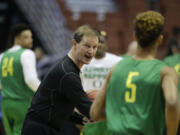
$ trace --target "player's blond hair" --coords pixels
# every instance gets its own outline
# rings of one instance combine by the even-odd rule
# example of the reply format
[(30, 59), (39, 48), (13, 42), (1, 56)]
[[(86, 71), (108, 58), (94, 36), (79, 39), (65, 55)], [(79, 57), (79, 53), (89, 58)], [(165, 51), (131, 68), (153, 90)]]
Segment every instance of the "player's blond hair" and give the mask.
[(134, 28), (136, 36), (138, 42), (141, 47), (145, 48), (153, 44), (155, 44), (154, 43), (158, 37), (162, 34), (164, 22), (164, 18), (160, 13), (153, 11), (146, 11), (148, 12), (139, 13), (136, 17), (134, 24)]

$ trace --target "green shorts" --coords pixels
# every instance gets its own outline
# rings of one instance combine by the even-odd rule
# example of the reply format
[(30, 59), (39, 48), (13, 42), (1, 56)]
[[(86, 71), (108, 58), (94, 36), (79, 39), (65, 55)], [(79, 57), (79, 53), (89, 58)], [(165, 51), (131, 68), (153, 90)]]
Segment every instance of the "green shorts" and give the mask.
[(21, 131), (25, 116), (30, 105), (30, 101), (22, 100), (16, 100), (6, 99), (2, 99), (2, 105), (1, 103), (2, 113), (2, 118), (4, 127), (7, 135), (21, 135)]
[(101, 121), (97, 122), (88, 124), (85, 125), (84, 133), (82, 134), (87, 135), (111, 135), (113, 134), (109, 131), (108, 130), (106, 125), (106, 121)]

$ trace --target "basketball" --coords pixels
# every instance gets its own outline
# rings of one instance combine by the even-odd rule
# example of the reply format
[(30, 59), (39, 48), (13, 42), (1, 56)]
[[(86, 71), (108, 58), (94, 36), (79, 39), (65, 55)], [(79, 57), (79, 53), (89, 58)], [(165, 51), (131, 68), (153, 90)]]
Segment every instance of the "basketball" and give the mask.
[(95, 98), (98, 92), (98, 90), (94, 89), (89, 89), (91, 90), (87, 90), (86, 93), (90, 100), (93, 101), (94, 101)]

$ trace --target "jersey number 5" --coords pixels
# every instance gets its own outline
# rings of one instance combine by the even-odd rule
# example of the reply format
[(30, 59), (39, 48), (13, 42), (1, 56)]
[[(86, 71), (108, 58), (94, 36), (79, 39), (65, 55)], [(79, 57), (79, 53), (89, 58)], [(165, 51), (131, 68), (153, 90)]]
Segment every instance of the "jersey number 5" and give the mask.
[(8, 76), (8, 72), (10, 76), (13, 76), (13, 64), (14, 58), (13, 57), (9, 58), (5, 57), (3, 60), (2, 65), (2, 77), (7, 77)]
[(126, 83), (126, 87), (132, 90), (128, 91), (130, 90), (126, 90), (125, 93), (125, 101), (129, 103), (134, 103), (136, 99), (136, 84), (134, 84), (133, 85), (132, 80), (134, 76), (138, 76), (139, 74), (139, 72), (130, 72), (128, 75), (128, 77)]

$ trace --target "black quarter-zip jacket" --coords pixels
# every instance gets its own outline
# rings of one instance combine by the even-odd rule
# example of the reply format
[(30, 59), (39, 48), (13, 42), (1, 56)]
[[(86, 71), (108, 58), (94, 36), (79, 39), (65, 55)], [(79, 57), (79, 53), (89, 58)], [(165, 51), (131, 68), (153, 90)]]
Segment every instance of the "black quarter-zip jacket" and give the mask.
[(49, 71), (42, 82), (41, 83), (32, 101), (31, 106), (29, 109), (26, 117), (38, 122), (39, 121), (53, 128), (57, 129), (61, 129), (66, 121), (69, 119), (75, 107), (84, 115), (88, 117), (89, 117), (89, 115), (90, 107), (92, 103), (87, 96), (82, 87), (80, 76), (80, 70), (74, 62), (70, 59), (68, 55), (66, 55), (66, 56), (57, 62)]

